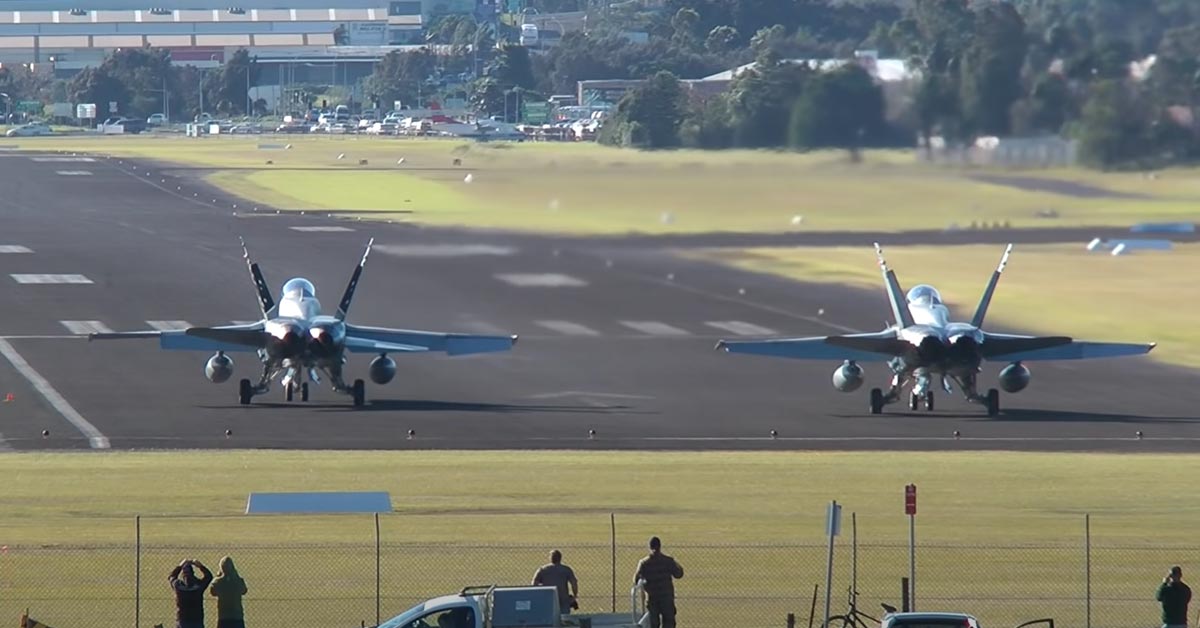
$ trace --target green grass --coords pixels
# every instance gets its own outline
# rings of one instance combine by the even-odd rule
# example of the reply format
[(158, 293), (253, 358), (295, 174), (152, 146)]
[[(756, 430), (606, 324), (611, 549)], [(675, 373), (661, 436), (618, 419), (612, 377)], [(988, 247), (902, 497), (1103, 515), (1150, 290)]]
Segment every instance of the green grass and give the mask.
[[(141, 514), (142, 624), (167, 623), (171, 611), (164, 575), (179, 559), (192, 556), (214, 565), (222, 554), (234, 555), (250, 585), (247, 619), (257, 626), (347, 625), (374, 620), (374, 523), (366, 516), (282, 517), (241, 515), (249, 491), (389, 490), (398, 514), (382, 517), (383, 615), (390, 616), (418, 599), (477, 583), (526, 581), (551, 547), (561, 547), (580, 575), (586, 610), (606, 609), (610, 587), (609, 513), (617, 513), (619, 588), (623, 589), (646, 537), (658, 533), (688, 572), (679, 586), (681, 611), (691, 626), (778, 625), (789, 611), (806, 623), (811, 586), (824, 578), (823, 516), (828, 499), (837, 499), (858, 518), (860, 588), (869, 611), (896, 598), (899, 577), (907, 572), (907, 523), (900, 510), (903, 485), (913, 481), (920, 489), (918, 590), (926, 606), (975, 610), (987, 624), (1000, 625), (1049, 614), (1070, 626), (1082, 614), (1082, 514), (1093, 513), (1094, 590), (1107, 614), (1096, 625), (1131, 625), (1154, 610), (1147, 593), (1169, 562), (1189, 562), (1174, 547), (1194, 541), (1186, 524), (1198, 507), (1184, 499), (1200, 463), (1196, 456), (987, 453), (908, 454), (904, 453), (264, 452), (229, 451), (197, 453), (17, 454), (0, 457), (6, 489), (0, 501), (0, 571), (4, 576), (0, 616), (16, 616), (22, 608), (53, 627), (128, 623), (133, 613), (134, 514)], [(849, 520), (838, 548), (837, 592), (848, 586)]]
[[(1190, 220), (1200, 193), (1194, 170), (1167, 171), (1154, 180), (1128, 174), (1104, 174), (1070, 170), (1015, 174), (1068, 179), (1102, 187), (1148, 194), (1148, 199), (1082, 199), (977, 182), (968, 177), (976, 171), (934, 167), (914, 162), (910, 153), (894, 151), (869, 152), (864, 164), (848, 165), (842, 153), (708, 152), (694, 151), (646, 152), (612, 149), (588, 143), (479, 144), (450, 140), (363, 137), (139, 137), (22, 138), (19, 147), (94, 152), (237, 170), (213, 174), (214, 183), (254, 201), (299, 209), (361, 210), (365, 216), (427, 223), (570, 233), (690, 233), (714, 231), (753, 232), (859, 230), (942, 229), (954, 224), (1007, 222), (1017, 228), (1076, 225), (1125, 225), (1142, 220)], [(259, 143), (289, 145), (289, 150), (259, 150)], [(1058, 219), (1037, 218), (1038, 211), (1057, 210)], [(461, 167), (450, 166), (455, 157), (464, 160)]]
[[(1038, 333), (1061, 334), (1092, 340), (1159, 343), (1150, 357), (1172, 364), (1200, 367), (1200, 328), (1195, 323), (1195, 312), (1200, 311), (1200, 294), (1191, 288), (1200, 259), (1200, 244), (1178, 244), (1172, 252), (1145, 251), (1115, 258), (1105, 252), (1087, 252), (1082, 244), (1072, 245), (1024, 245), (1016, 247), (989, 311), (989, 322)], [(984, 287), (1004, 248), (999, 246), (888, 247), (884, 242), (886, 258), (906, 289), (920, 282), (937, 286), (956, 320), (970, 320)], [(880, 291), (880, 317), (886, 310), (882, 282), (871, 247), (852, 248), (766, 248), (746, 250), (712, 250), (698, 254), (751, 270), (776, 274), (803, 281), (857, 286)], [(826, 317), (837, 318), (837, 306), (826, 306)]]

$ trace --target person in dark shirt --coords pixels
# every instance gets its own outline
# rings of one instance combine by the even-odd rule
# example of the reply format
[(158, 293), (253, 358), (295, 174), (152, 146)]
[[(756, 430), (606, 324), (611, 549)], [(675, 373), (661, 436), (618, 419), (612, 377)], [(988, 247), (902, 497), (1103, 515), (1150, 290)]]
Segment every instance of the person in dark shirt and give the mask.
[(1187, 628), (1187, 619), (1188, 607), (1191, 597), (1191, 590), (1182, 580), (1182, 569), (1178, 566), (1173, 566), (1157, 591), (1156, 599), (1161, 603), (1163, 628)]
[[(177, 610), (177, 628), (204, 628), (204, 592), (213, 579), (211, 571), (199, 561), (192, 559), (186, 559), (173, 569), (169, 576), (169, 582), (175, 594)], [(195, 569), (199, 569), (202, 575), (198, 579), (195, 574)]]
[(634, 578), (634, 582), (644, 582), (643, 587), (647, 597), (647, 609), (649, 613), (651, 628), (676, 628), (676, 609), (674, 601), (674, 579), (683, 578), (683, 569), (675, 559), (661, 552), (661, 540), (657, 537), (652, 537), (649, 542), (650, 554), (639, 561)]
[(558, 550), (553, 550), (550, 555), (550, 563), (539, 568), (533, 577), (532, 584), (536, 586), (553, 586), (557, 588), (561, 614), (569, 614), (572, 609), (578, 609), (578, 581), (572, 569), (568, 566), (562, 564), (562, 553)]

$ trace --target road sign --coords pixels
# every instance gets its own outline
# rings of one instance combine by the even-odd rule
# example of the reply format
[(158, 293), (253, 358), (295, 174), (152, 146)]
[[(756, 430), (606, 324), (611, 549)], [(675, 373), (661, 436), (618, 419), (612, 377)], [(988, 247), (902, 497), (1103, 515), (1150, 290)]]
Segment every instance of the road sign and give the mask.
[(917, 496), (915, 484), (910, 484), (905, 487), (905, 515), (916, 515), (916, 498)]
[(546, 124), (549, 120), (549, 107), (548, 103), (540, 102), (524, 102), (522, 105), (522, 118), (526, 123), (541, 124)]
[(831, 537), (840, 535), (841, 517), (841, 506), (835, 502), (831, 502), (827, 509), (826, 534)]
[(109, 112), (112, 113), (117, 113), (118, 109), (118, 105), (117, 101), (109, 101)]
[(92, 103), (82, 104), (83, 103), (77, 105), (76, 110), (76, 117), (80, 119), (96, 119), (96, 104)]

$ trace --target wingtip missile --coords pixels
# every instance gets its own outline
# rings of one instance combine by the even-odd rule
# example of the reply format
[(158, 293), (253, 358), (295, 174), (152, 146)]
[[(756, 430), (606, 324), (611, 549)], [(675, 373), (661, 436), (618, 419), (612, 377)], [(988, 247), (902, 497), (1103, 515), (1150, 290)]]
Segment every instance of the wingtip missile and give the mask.
[(512, 334), (511, 337), (512, 344), (515, 346), (518, 343), (519, 337), (517, 334)]
[(725, 340), (719, 340), (714, 347), (714, 350), (724, 350), (729, 351)]

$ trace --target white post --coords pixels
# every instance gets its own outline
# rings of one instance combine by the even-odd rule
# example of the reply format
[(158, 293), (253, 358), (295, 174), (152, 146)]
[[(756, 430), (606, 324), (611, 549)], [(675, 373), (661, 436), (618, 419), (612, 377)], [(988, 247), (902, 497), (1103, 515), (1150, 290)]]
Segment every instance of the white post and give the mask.
[(835, 500), (830, 503), (827, 512), (827, 522), (828, 546), (825, 603), (825, 620), (823, 626), (828, 625), (831, 614), (831, 593), (833, 569), (834, 546), (835, 538), (840, 530), (840, 507)]
[(916, 612), (915, 579), (915, 514), (909, 515), (910, 523), (909, 537), (910, 561), (910, 599), (911, 601), (910, 610)]

